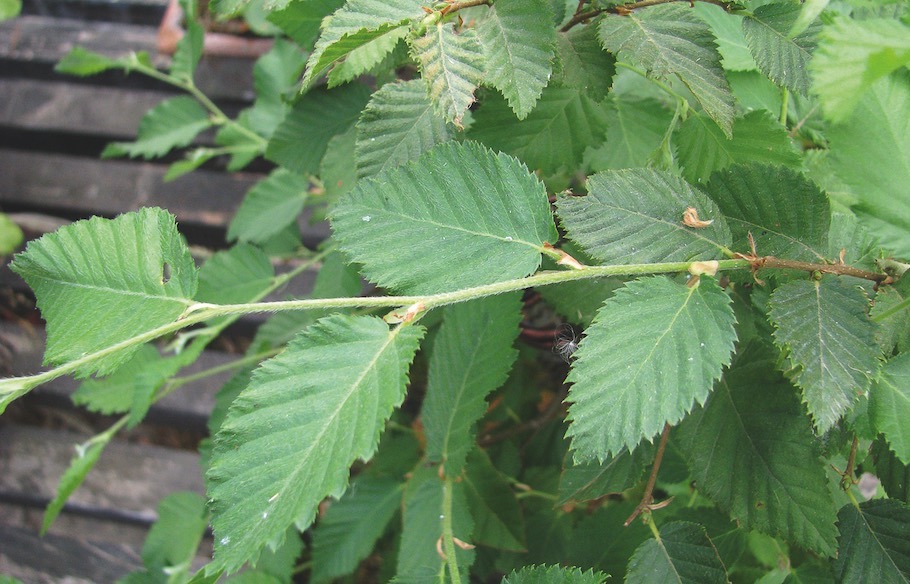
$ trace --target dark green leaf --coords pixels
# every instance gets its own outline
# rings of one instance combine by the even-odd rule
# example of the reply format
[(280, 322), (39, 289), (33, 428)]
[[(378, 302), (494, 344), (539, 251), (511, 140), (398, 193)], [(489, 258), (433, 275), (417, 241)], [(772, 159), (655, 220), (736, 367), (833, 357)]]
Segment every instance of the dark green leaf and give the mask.
[(559, 490), (560, 504), (564, 504), (572, 500), (582, 502), (597, 499), (608, 494), (621, 492), (633, 486), (640, 481), (647, 466), (653, 461), (655, 449), (652, 444), (642, 443), (631, 452), (626, 448), (622, 448), (618, 454), (600, 463), (573, 463), (570, 459), (566, 459), (566, 466), (560, 480)]
[(890, 445), (890, 449), (906, 464), (910, 464), (910, 414), (910, 354), (904, 353), (888, 361), (879, 377), (873, 385), (869, 395), (869, 409), (875, 429), (882, 434)]
[(677, 521), (665, 524), (660, 530), (660, 537), (648, 540), (638, 548), (630, 561), (627, 575), (625, 581), (631, 584), (649, 584), (657, 582), (688, 584), (704, 584), (715, 583), (724, 584), (728, 582), (725, 568), (719, 557), (716, 549), (702, 526), (693, 523)]
[(594, 100), (600, 101), (607, 96), (615, 70), (615, 58), (602, 48), (597, 37), (596, 26), (577, 26), (566, 32), (557, 33), (557, 69), (554, 73), (554, 78), (559, 84), (581, 90)]
[(165, 100), (147, 112), (140, 123), (136, 142), (117, 142), (109, 144), (102, 153), (102, 157), (128, 156), (149, 159), (163, 156), (171, 150), (189, 145), (198, 134), (212, 125), (207, 113), (195, 99), (187, 96), (179, 96)]
[(621, 98), (614, 96), (605, 101), (607, 116), (607, 140), (593, 151), (589, 149), (585, 158), (592, 171), (612, 169), (633, 168), (647, 166), (652, 159), (655, 152), (659, 149), (673, 117), (672, 113), (656, 100)]
[(878, 438), (873, 443), (871, 451), (875, 465), (875, 474), (881, 480), (881, 484), (889, 498), (902, 500), (906, 503), (910, 501), (910, 464), (904, 464), (890, 449), (884, 439)]
[(606, 581), (607, 576), (600, 572), (590, 571), (583, 571), (579, 568), (556, 566), (544, 566), (527, 566), (508, 575), (502, 580), (502, 584), (601, 584)]
[(476, 448), (468, 455), (466, 471), (463, 480), (466, 497), (475, 525), (473, 538), (476, 543), (499, 549), (522, 552), (525, 548), (525, 528), (518, 500), (510, 482), (493, 465), (485, 451)]
[(755, 60), (762, 72), (778, 85), (804, 95), (809, 95), (809, 62), (816, 43), (816, 38), (821, 25), (811, 25), (794, 37), (790, 33), (802, 11), (802, 5), (794, 3), (772, 3), (757, 7), (751, 15), (746, 17), (743, 23), (745, 38)]
[[(894, 285), (880, 287), (875, 296), (875, 300), (870, 314), (879, 324), (879, 334), (880, 344), (885, 354), (889, 355), (896, 349), (901, 352), (910, 351), (910, 305), (905, 304), (903, 309), (897, 308), (910, 297), (910, 278), (902, 278)], [(886, 315), (884, 319), (878, 320), (879, 315)], [(893, 308), (896, 312), (890, 312)]]
[(861, 503), (858, 507), (851, 504), (846, 505), (838, 512), (838, 528), (840, 532), (838, 556), (834, 564), (836, 582), (873, 582), (885, 584), (910, 582), (910, 509), (903, 502), (892, 500), (873, 500)]
[(250, 189), (230, 223), (227, 236), (229, 240), (237, 240), (248, 242), (262, 243), (281, 232), (285, 227), (296, 222), (305, 204), (310, 186), (308, 180), (300, 175), (282, 168), (278, 168)]
[(268, 16), (268, 21), (276, 25), (298, 45), (305, 48), (312, 46), (318, 33), (323, 19), (345, 4), (344, 0), (308, 0), (304, 2), (287, 2), (285, 6), (271, 11)]

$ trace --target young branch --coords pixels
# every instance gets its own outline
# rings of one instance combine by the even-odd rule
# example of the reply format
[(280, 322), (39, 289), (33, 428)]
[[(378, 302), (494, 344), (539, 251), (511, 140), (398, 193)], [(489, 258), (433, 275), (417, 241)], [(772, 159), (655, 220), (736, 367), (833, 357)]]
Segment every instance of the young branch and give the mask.
[[(575, 15), (561, 28), (561, 32), (567, 32), (577, 25), (585, 22), (603, 13), (611, 13), (621, 15), (627, 15), (635, 10), (661, 4), (684, 1), (693, 6), (696, 0), (640, 0), (638, 1), (604, 8), (596, 9), (585, 12), (576, 11)], [(697, 0), (698, 1), (716, 5), (721, 7), (725, 10), (729, 11), (734, 3), (722, 0)], [(583, 3), (579, 2), (579, 10)]]
[(481, 5), (486, 5), (488, 6), (492, 4), (492, 0), (469, 0), (455, 1), (447, 0), (448, 4), (441, 10), (441, 14), (444, 16), (448, 14), (454, 13), (460, 10)]
[(653, 498), (653, 492), (668, 439), (669, 433), (671, 428), (669, 424), (665, 424), (660, 440), (651, 472), (645, 491), (641, 500), (633, 512), (624, 523), (624, 526), (628, 526), (637, 516), (643, 512), (648, 512), (662, 507), (669, 503), (669, 500), (655, 505), (652, 504)]

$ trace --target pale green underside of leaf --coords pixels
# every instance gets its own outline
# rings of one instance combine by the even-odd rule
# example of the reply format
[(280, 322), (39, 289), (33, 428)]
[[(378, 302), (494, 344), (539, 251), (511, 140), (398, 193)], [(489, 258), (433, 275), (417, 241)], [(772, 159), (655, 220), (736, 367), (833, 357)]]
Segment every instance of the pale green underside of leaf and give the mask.
[(542, 93), (535, 109), (523, 119), (519, 121), (505, 101), (497, 96), (490, 96), (476, 112), (469, 136), (495, 149), (518, 157), (532, 169), (539, 169), (548, 175), (560, 172), (571, 173), (581, 165), (586, 149), (600, 144), (604, 141), (607, 122), (606, 112), (602, 106), (591, 99), (582, 91), (575, 88), (548, 86)]
[(654, 461), (654, 446), (643, 442), (631, 452), (626, 448), (621, 449), (619, 453), (600, 464), (592, 463), (574, 464), (568, 459), (560, 479), (559, 488), (560, 505), (573, 500), (581, 502), (597, 499), (608, 494), (621, 492), (631, 487), (640, 480), (647, 465)]
[(726, 571), (716, 549), (702, 526), (684, 521), (675, 521), (663, 525), (660, 531), (660, 539), (650, 539), (640, 546), (630, 560), (625, 582), (632, 584), (650, 584), (658, 582), (688, 584), (724, 584), (728, 581)]
[(483, 73), (483, 49), (473, 28), (456, 32), (454, 24), (444, 24), (440, 23), (429, 28), (424, 36), (410, 40), (411, 53), (419, 65), (421, 75), (426, 85), (427, 95), (446, 121), (452, 122), (457, 126), (462, 127), (462, 118), (474, 100), (474, 93), (480, 83)]
[(904, 584), (910, 580), (910, 510), (905, 503), (894, 500), (874, 500), (861, 503), (858, 509), (849, 503), (838, 512), (838, 527), (840, 532), (838, 557), (834, 564), (835, 579), (839, 582), (874, 582), (884, 584)]
[(55, 496), (48, 504), (44, 513), (41, 530), (42, 535), (48, 531), (71, 495), (83, 482), (85, 478), (95, 465), (110, 440), (95, 442), (83, 451), (77, 450), (77, 454), (71, 461), (69, 466), (60, 479)]
[(370, 552), (401, 505), (404, 485), (394, 480), (365, 476), (357, 479), (339, 501), (331, 503), (313, 534), (312, 563), (311, 580), (315, 583), (322, 583), (354, 572), (358, 565)]
[(486, 396), (504, 382), (518, 353), (512, 346), (518, 334), (518, 324), (521, 319), (521, 303), (518, 295), (514, 293), (481, 299), (447, 308), (444, 319), (434, 342), (428, 371), (427, 392), (423, 403), (421, 419), (425, 431), (427, 457), (431, 462), (442, 463), (447, 476), (457, 476), (461, 473), (467, 454), (474, 446), (474, 426), (487, 409)]
[(643, 8), (627, 16), (608, 15), (600, 22), (599, 37), (604, 46), (621, 60), (640, 65), (660, 80), (666, 80), (672, 75), (676, 75), (694, 95), (705, 111), (729, 137), (735, 113), (733, 96), (723, 73), (714, 35), (709, 28), (688, 6), (674, 3)]
[(436, 144), (449, 140), (452, 136), (448, 126), (443, 119), (436, 114), (427, 96), (424, 84), (419, 80), (386, 84), (373, 94), (357, 125), (356, 159), (358, 178), (373, 176), (384, 169), (394, 167), (417, 158)]
[(785, 128), (763, 110), (751, 112), (735, 120), (733, 126), (733, 140), (728, 139), (721, 129), (711, 120), (700, 114), (691, 115), (679, 128), (676, 135), (677, 151), (685, 178), (691, 182), (702, 182), (707, 180), (713, 172), (727, 167), (735, 163), (745, 163), (752, 162), (786, 166), (798, 169), (801, 165), (801, 159)]
[(487, 12), (477, 26), (477, 32), (486, 56), (486, 66), (484, 72), (484, 83), (500, 90), (518, 119), (524, 119), (534, 108), (543, 88), (547, 85), (555, 52), (556, 32), (552, 25), (551, 8), (546, 0), (498, 0)]
[(162, 156), (173, 149), (189, 145), (198, 134), (212, 125), (206, 112), (193, 97), (179, 96), (163, 101), (145, 114), (139, 126), (137, 140), (133, 142), (119, 142), (108, 144), (101, 156), (106, 157), (128, 156), (149, 159)]
[(812, 262), (824, 260), (828, 242), (828, 231), (830, 224), (830, 208), (827, 198), (814, 183), (797, 171), (786, 167), (757, 164), (744, 165), (736, 164), (713, 174), (704, 189), (717, 205), (729, 224), (733, 239), (734, 251), (749, 253), (748, 234), (752, 234), (759, 254)]
[(625, 448), (632, 449), (643, 439), (651, 440), (668, 423), (674, 425), (697, 403), (703, 403), (731, 356), (736, 338), (735, 322), (729, 296), (708, 276), (692, 287), (657, 276), (631, 282), (605, 302), (575, 353), (576, 359), (567, 379), (572, 385), (568, 396), (570, 425), (565, 435), (571, 437), (576, 463), (596, 459), (601, 463)]
[(673, 114), (657, 101), (652, 99), (633, 100), (614, 96), (605, 101), (607, 130), (607, 139), (601, 146), (587, 152), (585, 157), (586, 165), (594, 172), (611, 169), (634, 168), (647, 166), (653, 155), (657, 151), (672, 120)]
[(891, 450), (906, 464), (910, 464), (910, 414), (910, 354), (905, 353), (894, 358), (885, 365), (880, 377), (873, 386), (870, 392), (870, 402), (869, 407), (875, 429), (884, 435), (888, 442)]
[(775, 325), (774, 339), (777, 345), (787, 351), (790, 365), (795, 368), (794, 380), (803, 391), (804, 400), (819, 432), (823, 433), (832, 427), (860, 396), (866, 393), (880, 366), (880, 351), (876, 342), (876, 326), (867, 316), (869, 302), (861, 290), (830, 275), (821, 281), (797, 280), (783, 284), (772, 293), (770, 318)]
[(543, 243), (557, 240), (544, 186), (519, 161), (503, 154), (495, 154), (478, 144), (446, 142), (435, 147), (416, 160), (361, 182), (338, 202), (331, 214), (333, 228), (340, 248), (354, 261), (363, 264), (363, 273), (368, 279), (388, 288), (415, 293), (435, 293), (527, 276), (538, 268)]
[(300, 175), (282, 168), (278, 168), (254, 186), (247, 194), (230, 223), (227, 235), (229, 240), (238, 240), (242, 242), (264, 243), (288, 226), (296, 221), (303, 209), (310, 186), (308, 180)]
[(204, 497), (194, 492), (179, 491), (170, 494), (162, 500), (157, 509), (158, 518), (150, 529), (142, 550), (143, 563), (149, 573), (157, 575), (181, 575), (186, 576), (208, 524), (208, 520)]
[(680, 428), (684, 445), (691, 458), (691, 469), (700, 487), (718, 506), (746, 528), (781, 536), (827, 556), (835, 552), (835, 512), (816, 440), (795, 396), (795, 390), (775, 369), (775, 362), (768, 350), (749, 344), (717, 387), (706, 405), (692, 413)]
[(568, 32), (558, 32), (557, 37), (557, 65), (554, 69), (554, 80), (565, 86), (582, 90), (594, 100), (600, 101), (607, 96), (615, 70), (615, 58), (602, 48), (597, 37), (596, 26), (576, 26)]
[[(604, 263), (619, 264), (717, 259), (723, 256), (722, 250), (731, 243), (730, 233), (723, 217), (709, 198), (672, 173), (641, 168), (602, 172), (589, 177), (587, 184), (588, 195), (581, 197), (567, 196), (557, 199), (557, 208), (561, 223), (570, 238), (589, 254)], [(714, 222), (703, 228), (694, 228), (684, 225), (683, 216), (688, 207), (695, 208), (701, 220)]]
[(406, 26), (388, 28), (378, 36), (358, 46), (349, 52), (344, 60), (333, 67), (328, 76), (328, 84), (330, 88), (353, 80), (357, 77), (366, 73), (379, 64), (387, 55), (393, 51), (401, 39), (405, 38), (410, 30)]
[[(11, 266), (33, 289), (47, 326), (48, 337), (45, 364), (62, 364), (103, 349), (174, 321), (189, 305), (196, 290), (196, 267), (172, 215), (158, 208), (146, 208), (111, 220), (96, 218), (76, 222), (31, 242), (24, 253), (18, 255)], [(103, 375), (111, 372), (135, 353), (139, 346), (117, 351), (80, 368), (76, 375), (86, 376), (94, 372)]]
[(810, 65), (813, 83), (812, 88), (817, 95), (827, 118), (835, 122), (846, 121), (867, 90), (878, 80), (910, 62), (910, 27), (898, 20), (878, 19), (858, 21), (843, 17), (838, 17), (822, 29), (818, 49)]
[(793, 3), (773, 3), (756, 8), (752, 14), (744, 19), (743, 24), (744, 35), (753, 56), (761, 71), (778, 85), (807, 96), (809, 92), (809, 62), (816, 44), (816, 38), (821, 25), (811, 25), (792, 39), (789, 34), (802, 11), (802, 5)]
[(726, 71), (753, 71), (759, 69), (750, 51), (743, 32), (743, 16), (727, 12), (723, 7), (703, 2), (697, 2), (694, 7), (695, 13), (709, 25), (716, 39), (717, 47), (722, 59), (723, 66)]
[(371, 458), (386, 420), (404, 397), (408, 368), (424, 330), (420, 327), (402, 326), (391, 330), (380, 318), (336, 315), (321, 319), (296, 337), (282, 354), (261, 364), (248, 386), (234, 402), (216, 438), (211, 467), (207, 475), (207, 490), (211, 503), (216, 550), (212, 570), (236, 571), (248, 560), (255, 559), (265, 544), (275, 550), (290, 525), (303, 529), (312, 522), (319, 502), (327, 496), (339, 496), (347, 486), (350, 465), (357, 460)]
[[(90, 51), (80, 46), (76, 46), (57, 63), (54, 70), (60, 73), (79, 76), (89, 76), (113, 69), (129, 69), (128, 59), (114, 59), (96, 52)], [(142, 55), (147, 61), (147, 54)]]
[(474, 448), (468, 456), (466, 470), (462, 478), (464, 485), (465, 495), (475, 526), (472, 536), (475, 543), (498, 549), (520, 552), (525, 552), (525, 527), (520, 506), (510, 479), (505, 476), (494, 467), (486, 451), (480, 448)]
[(526, 566), (509, 574), (502, 580), (502, 584), (602, 584), (607, 580), (607, 576), (600, 572), (592, 570), (584, 571), (578, 567), (549, 566), (539, 565), (541, 566)]
[(199, 271), (198, 277), (199, 282), (196, 300), (209, 303), (226, 304), (250, 302), (260, 299), (267, 288), (273, 283), (274, 269), (267, 255), (258, 248), (248, 244), (237, 244), (228, 250), (218, 252), (205, 262)]
[(852, 116), (844, 123), (831, 127), (828, 132), (833, 169), (857, 201), (851, 206), (870, 232), (875, 234), (883, 247), (906, 259), (910, 259), (910, 191), (906, 188), (910, 183), (910, 74), (900, 72), (879, 80), (863, 98)]

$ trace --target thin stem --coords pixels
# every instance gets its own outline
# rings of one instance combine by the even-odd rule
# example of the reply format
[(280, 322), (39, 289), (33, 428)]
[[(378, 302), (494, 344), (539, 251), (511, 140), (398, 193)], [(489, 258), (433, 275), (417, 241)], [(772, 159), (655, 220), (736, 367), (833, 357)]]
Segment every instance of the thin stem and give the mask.
[(256, 363), (280, 353), (283, 349), (281, 348), (276, 348), (245, 356), (220, 365), (214, 366), (190, 375), (172, 377), (167, 384), (172, 387), (171, 391), (183, 385), (213, 376), (223, 372), (238, 369), (248, 364)]
[(780, 122), (786, 129), (788, 118), (788, 113), (789, 91), (785, 86), (781, 91), (782, 102), (780, 116)]
[(849, 276), (869, 280), (881, 284), (891, 283), (892, 279), (888, 274), (868, 271), (841, 264), (834, 264), (814, 263), (783, 259), (772, 256), (766, 256), (759, 258), (755, 258), (754, 268), (773, 268), (812, 272), (817, 272), (845, 276)]
[[(628, 519), (623, 524), (627, 526), (640, 514), (645, 511), (650, 511), (653, 498), (653, 492), (668, 439), (669, 434), (671, 427), (667, 422), (662, 433), (649, 479), (642, 498), (640, 502)], [(654, 527), (652, 531), (657, 529)]]
[(484, 5), (488, 6), (492, 4), (492, 0), (461, 0), (463, 1), (452, 2), (442, 9), (442, 14), (445, 15), (454, 13), (460, 10), (477, 6)]
[[(695, 0), (640, 0), (640, 1), (604, 8), (596, 9), (586, 12), (580, 12), (577, 9), (574, 16), (561, 28), (561, 32), (566, 32), (575, 26), (606, 12), (622, 15), (627, 15), (637, 9), (645, 8), (651, 6), (683, 1), (693, 4)], [(728, 2), (721, 0), (697, 0), (719, 6), (729, 11), (734, 2)], [(579, 9), (583, 3), (579, 2)]]
[(461, 584), (460, 574), (457, 561), (453, 529), (453, 483), (448, 477), (443, 480), (443, 504), (442, 515), (443, 527), (442, 532), (443, 546), (445, 553), (445, 559), (452, 584)]
[(522, 499), (531, 497), (535, 497), (553, 501), (557, 501), (560, 499), (557, 495), (540, 491), (532, 490), (528, 491), (523, 491), (515, 494), (515, 499)]

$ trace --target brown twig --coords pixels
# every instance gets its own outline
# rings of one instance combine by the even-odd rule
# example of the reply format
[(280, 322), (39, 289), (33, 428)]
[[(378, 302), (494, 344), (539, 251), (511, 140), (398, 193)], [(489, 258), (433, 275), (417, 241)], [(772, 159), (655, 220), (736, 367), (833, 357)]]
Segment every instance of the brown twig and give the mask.
[(666, 506), (670, 500), (654, 505), (652, 504), (653, 498), (653, 492), (661, 463), (665, 450), (671, 426), (667, 423), (663, 430), (655, 457), (650, 476), (643, 496), (640, 502), (628, 519), (624, 522), (624, 526), (628, 526), (638, 515), (645, 511), (651, 511)]
[[(580, 13), (576, 11), (575, 15), (561, 28), (561, 32), (567, 32), (573, 27), (599, 15), (606, 12), (622, 15), (627, 15), (635, 10), (661, 4), (677, 2), (686, 2), (694, 6), (695, 0), (641, 0), (614, 6), (607, 8), (596, 9), (586, 12)], [(698, 1), (705, 2), (719, 6), (729, 11), (733, 3), (722, 0), (696, 0)], [(580, 2), (579, 7), (584, 3)]]
[(893, 282), (893, 278), (885, 273), (873, 272), (838, 263), (834, 264), (805, 262), (801, 261), (784, 259), (771, 256), (758, 257), (754, 255), (735, 254), (736, 256), (751, 262), (753, 271), (765, 268), (771, 268), (823, 273), (844, 276), (849, 276), (872, 281), (878, 285), (889, 284)]
[(831, 465), (832, 467), (841, 477), (840, 485), (843, 490), (847, 491), (851, 485), (855, 485), (858, 481), (853, 477), (856, 455), (858, 444), (858, 439), (857, 435), (854, 435), (849, 456), (845, 470), (841, 471), (833, 465)]
[(455, 2), (453, 1), (441, 10), (441, 14), (444, 16), (448, 14), (456, 12), (463, 9), (483, 5), (491, 5), (491, 0), (462, 0)]

